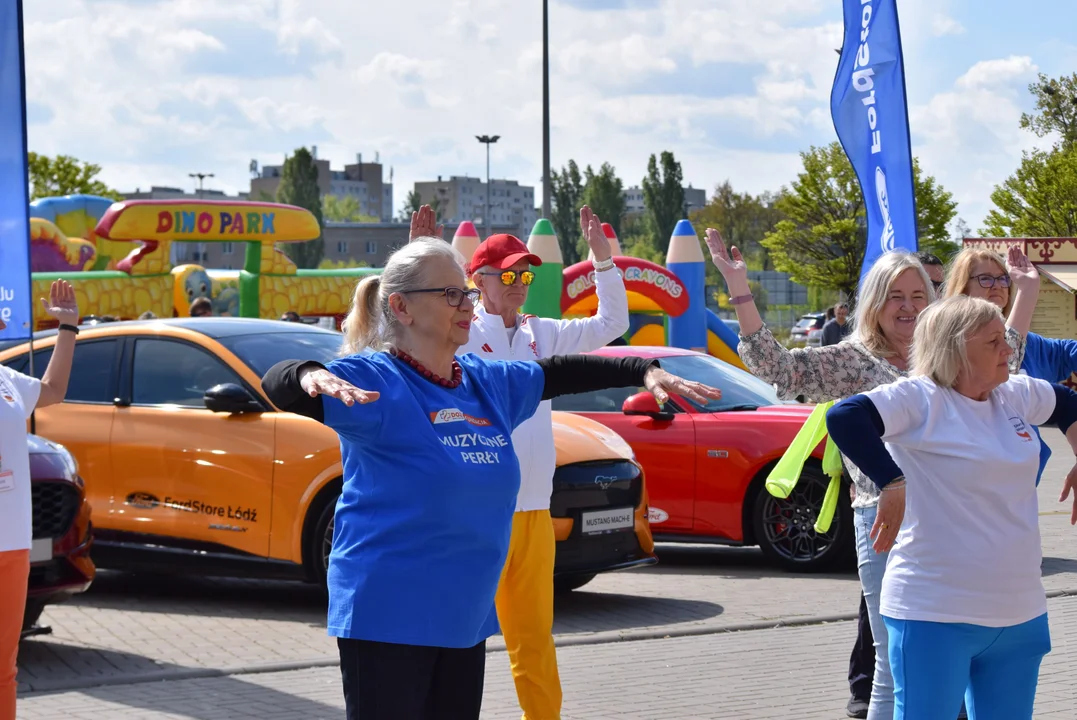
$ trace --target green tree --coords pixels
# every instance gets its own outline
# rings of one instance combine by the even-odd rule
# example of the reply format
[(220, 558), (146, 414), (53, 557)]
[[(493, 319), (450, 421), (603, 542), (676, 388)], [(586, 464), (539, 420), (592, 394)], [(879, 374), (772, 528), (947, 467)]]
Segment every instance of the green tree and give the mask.
[(1077, 144), (1064, 148), (1058, 148), (1048, 151), (1037, 150), (1024, 153), (1021, 165), (1014, 174), (992, 192), (991, 199), (994, 206), (985, 219), (984, 236), (997, 237), (1077, 237)]
[(325, 195), (322, 200), (323, 220), (331, 222), (347, 222), (364, 223), (379, 222), (378, 218), (362, 213), (358, 199), (353, 196), (345, 196)]
[[(608, 163), (603, 163), (597, 175), (589, 165), (584, 172), (584, 185), (580, 205), (588, 205), (602, 221), (610, 224), (619, 238), (626, 206), (623, 181), (616, 175), (615, 168)], [(587, 255), (586, 247), (582, 254)], [(577, 227), (579, 221), (577, 215), (576, 219)]]
[[(848, 297), (855, 297), (866, 246), (866, 216), (862, 194), (854, 171), (839, 142), (823, 147), (813, 147), (801, 154), (804, 169), (792, 184), (791, 191), (784, 194), (776, 201), (776, 208), (786, 216), (762, 242), (777, 269), (789, 273), (794, 281), (806, 286), (817, 286), (838, 289)], [(914, 191), (917, 203), (917, 222), (922, 244), (948, 239), (948, 225), (957, 211), (951, 195), (930, 176), (925, 178), (914, 158)]]
[(577, 263), (587, 254), (580, 256), (579, 245), (581, 236), (578, 212), (582, 203), (583, 191), (582, 178), (575, 160), (569, 160), (567, 167), (562, 167), (560, 172), (555, 171), (551, 172), (551, 194), (552, 216), (550, 220), (558, 239), (565, 266)]
[(32, 152), (27, 155), (31, 195), (31, 201), (41, 198), (77, 194), (89, 194), (122, 201), (123, 196), (96, 178), (102, 168), (98, 165), (81, 161), (71, 156), (59, 155), (54, 158)]
[(403, 206), (402, 206), (399, 218), (403, 222), (411, 222), (411, 217), (413, 212), (418, 212), (422, 204), (422, 200), (420, 195), (417, 191), (413, 189), (407, 195)]
[[(322, 212), (321, 192), (318, 183), (318, 172), (313, 157), (307, 148), (303, 147), (296, 150), (292, 156), (286, 158), (282, 169), (280, 182), (276, 195), (277, 202), (292, 205), (306, 209), (315, 216), (320, 227), (324, 227)], [(324, 237), (306, 242), (283, 244), (282, 251), (288, 255), (299, 269), (316, 269), (324, 256)]]
[[(691, 212), (690, 217), (700, 237), (705, 258), (710, 256), (703, 240), (707, 228), (712, 227), (719, 230), (727, 244), (734, 245), (739, 248), (750, 270), (773, 270), (774, 266), (761, 240), (785, 217), (776, 207), (777, 198), (781, 195), (767, 192), (755, 197), (749, 193), (737, 193), (727, 181), (715, 188), (715, 193), (706, 206)], [(706, 275), (707, 284), (724, 288), (724, 281), (715, 266), (708, 261)]]
[(619, 241), (623, 255), (644, 259), (665, 266), (665, 253), (659, 248), (657, 238), (652, 219), (647, 215), (625, 217), (623, 233), (619, 235)]
[(1058, 147), (1065, 149), (1077, 146), (1077, 72), (1068, 77), (1052, 78), (1040, 73), (1036, 82), (1029, 85), (1029, 90), (1036, 99), (1036, 113), (1030, 114), (1023, 113), (1020, 122), (1021, 128), (1030, 130), (1041, 138), (1053, 133), (1057, 133), (1060, 137)]
[(642, 186), (645, 205), (654, 222), (658, 245), (663, 254), (667, 251), (670, 238), (677, 222), (685, 216), (685, 199), (682, 169), (671, 151), (662, 151), (660, 159), (661, 175), (659, 171), (659, 161), (653, 153), (649, 158), (647, 176), (643, 179)]

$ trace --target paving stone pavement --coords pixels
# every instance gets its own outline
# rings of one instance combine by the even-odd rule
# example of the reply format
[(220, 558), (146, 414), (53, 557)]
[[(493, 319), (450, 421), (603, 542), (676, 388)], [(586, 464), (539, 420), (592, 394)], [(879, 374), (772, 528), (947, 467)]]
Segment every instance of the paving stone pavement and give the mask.
[[(559, 658), (564, 690), (564, 720), (682, 719), (751, 720), (837, 720), (845, 717), (847, 658), (855, 627), (850, 621), (829, 624), (561, 648)], [(18, 720), (86, 720), (107, 718), (218, 720), (255, 717), (266, 720), (342, 718), (343, 705), (338, 668), (326, 668), (168, 682), (119, 685), (66, 693), (33, 694), (20, 700)], [(1075, 716), (1073, 678), (1077, 669), (1077, 597), (1049, 600), (1053, 648), (1041, 669), (1035, 720), (1071, 720)], [(482, 719), (520, 717), (504, 652), (492, 652), (488, 657), (487, 680)]]
[[(23, 642), (20, 652), (20, 693), (123, 682), (139, 678), (181, 677), (214, 671), (228, 673), (275, 665), (294, 667), (334, 662), (335, 642), (325, 634), (325, 601), (317, 589), (299, 584), (102, 573), (90, 591), (66, 604), (47, 608), (43, 617), (54, 633)], [(792, 575), (767, 566), (758, 550), (693, 546), (661, 546), (659, 566), (638, 571), (601, 575), (583, 590), (558, 599), (555, 629), (560, 646), (642, 637), (707, 633), (719, 630), (853, 617), (858, 605), (859, 586), (854, 572), (825, 575)], [(1068, 524), (1068, 513), (1057, 504), (1058, 490), (1072, 456), (1055, 430), (1043, 433), (1056, 451), (1040, 488), (1044, 557), (1044, 582), (1049, 593), (1077, 592), (1077, 532)], [(489, 647), (503, 650), (500, 638), (492, 638)]]

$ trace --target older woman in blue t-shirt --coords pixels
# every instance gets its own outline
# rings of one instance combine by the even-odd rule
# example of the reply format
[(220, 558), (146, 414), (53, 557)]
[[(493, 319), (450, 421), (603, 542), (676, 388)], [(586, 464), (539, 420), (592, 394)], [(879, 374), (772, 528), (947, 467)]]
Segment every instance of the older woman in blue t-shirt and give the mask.
[(511, 442), (511, 431), (534, 413), (541, 399), (616, 386), (647, 386), (662, 403), (671, 392), (702, 400), (721, 396), (719, 391), (669, 375), (650, 359), (566, 355), (536, 362), (493, 362), (455, 352), (467, 342), (477, 291), (468, 287), (458, 254), (441, 239), (419, 239), (393, 254), (382, 273), (360, 281), (344, 326), (343, 356), (324, 367), (314, 362), (289, 361), (273, 366), (262, 385), (276, 406), (323, 421), (340, 435), (344, 470), (343, 491), (336, 509), (334, 536), (328, 571), (329, 606), (328, 631), (338, 639), (348, 719), (479, 718), (484, 676), (485, 640), (498, 631), (494, 598), (507, 550), (521, 473)]

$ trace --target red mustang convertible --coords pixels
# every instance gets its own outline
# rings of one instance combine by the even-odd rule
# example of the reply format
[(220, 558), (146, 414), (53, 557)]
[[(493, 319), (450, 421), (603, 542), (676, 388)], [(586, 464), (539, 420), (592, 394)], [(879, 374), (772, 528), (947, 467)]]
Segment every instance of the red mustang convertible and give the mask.
[(707, 354), (667, 347), (613, 346), (594, 351), (599, 355), (654, 357), (673, 374), (722, 389), (722, 398), (702, 406), (681, 397), (673, 397), (662, 407), (642, 388), (619, 388), (554, 398), (553, 410), (573, 412), (601, 422), (619, 434), (633, 449), (646, 474), (650, 501), (650, 521), (656, 542), (711, 543), (733, 545), (758, 545), (768, 557), (789, 571), (819, 572), (852, 562), (854, 541), (848, 487), (839, 495), (839, 508), (827, 533), (817, 533), (814, 527), (829, 481), (821, 470), (822, 446), (816, 448), (792, 494), (784, 500), (771, 496), (764, 487), (765, 479), (810, 414), (811, 406), (782, 402), (769, 384)]

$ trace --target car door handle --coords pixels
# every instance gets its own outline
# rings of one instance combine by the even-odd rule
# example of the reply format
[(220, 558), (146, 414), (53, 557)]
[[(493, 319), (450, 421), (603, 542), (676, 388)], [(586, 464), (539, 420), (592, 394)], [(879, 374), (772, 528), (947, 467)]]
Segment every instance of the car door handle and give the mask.
[(126, 407), (130, 406), (131, 402), (119, 397), (113, 399), (113, 404), (117, 407)]
[(707, 457), (718, 458), (728, 458), (728, 451), (711, 449), (707, 451)]

